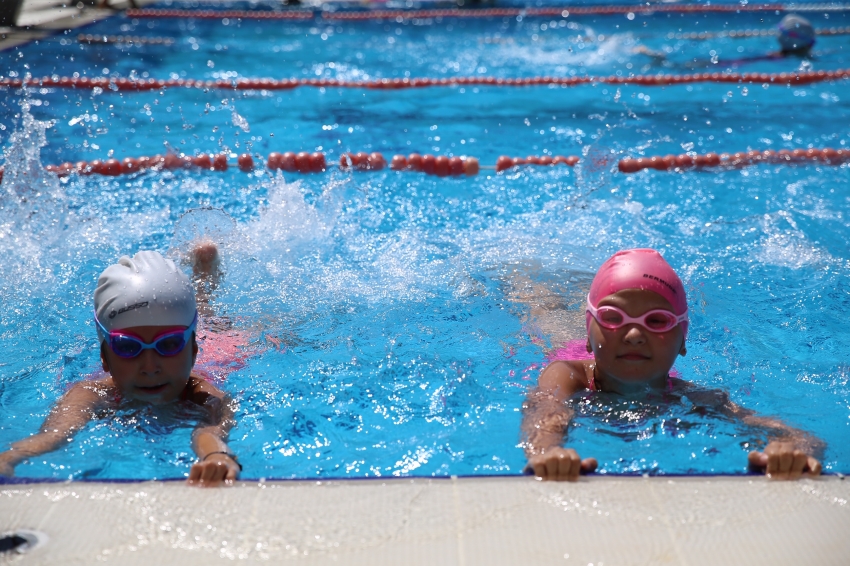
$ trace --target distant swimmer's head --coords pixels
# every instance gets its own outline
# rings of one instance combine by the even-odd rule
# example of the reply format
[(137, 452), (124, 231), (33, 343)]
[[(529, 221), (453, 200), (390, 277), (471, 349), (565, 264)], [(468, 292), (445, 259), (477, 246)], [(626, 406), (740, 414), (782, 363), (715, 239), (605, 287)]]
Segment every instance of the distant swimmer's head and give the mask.
[(197, 311), (194, 290), (189, 279), (173, 262), (154, 251), (140, 251), (132, 257), (122, 256), (117, 263), (106, 268), (100, 276), (94, 295), (95, 314), (100, 324), (96, 325), (100, 342), (106, 339), (104, 332), (144, 326), (190, 327), (195, 321)]
[(783, 53), (795, 53), (802, 54), (808, 52), (815, 42), (816, 36), (816, 32), (812, 25), (807, 19), (795, 14), (789, 14), (784, 17), (778, 25), (779, 34), (778, 39)]
[[(680, 325), (686, 338), (688, 327), (688, 314), (687, 300), (683, 283), (674, 270), (657, 251), (650, 249), (631, 249), (617, 252), (602, 265), (593, 279), (588, 297), (588, 311), (585, 319), (589, 335), (592, 318), (600, 319), (593, 313), (603, 299), (622, 291), (629, 290), (651, 291), (659, 295), (669, 303), (675, 316), (665, 320), (663, 314), (648, 320), (644, 316), (642, 325), (654, 332), (668, 331), (670, 326)], [(612, 328), (625, 322), (612, 319), (607, 327)], [(610, 316), (617, 316), (618, 312), (612, 312)]]

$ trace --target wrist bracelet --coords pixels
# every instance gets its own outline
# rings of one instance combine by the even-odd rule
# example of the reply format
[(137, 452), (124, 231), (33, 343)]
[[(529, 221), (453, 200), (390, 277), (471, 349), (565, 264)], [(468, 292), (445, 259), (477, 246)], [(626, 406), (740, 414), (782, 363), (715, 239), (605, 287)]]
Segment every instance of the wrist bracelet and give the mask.
[(241, 472), (243, 468), (241, 464), (235, 455), (229, 452), (225, 451), (214, 451), (206, 454), (200, 461), (206, 461), (207, 458), (212, 455), (219, 454), (225, 455), (232, 459), (236, 463), (239, 468), (240, 472)]

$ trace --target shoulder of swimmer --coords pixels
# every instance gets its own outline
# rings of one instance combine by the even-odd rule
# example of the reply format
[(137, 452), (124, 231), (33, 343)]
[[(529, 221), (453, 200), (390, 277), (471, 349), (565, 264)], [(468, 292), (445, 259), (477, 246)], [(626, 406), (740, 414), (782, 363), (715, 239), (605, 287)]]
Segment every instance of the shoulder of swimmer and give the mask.
[(541, 390), (550, 392), (560, 399), (566, 399), (578, 392), (590, 388), (590, 377), (593, 372), (593, 360), (559, 360), (551, 363), (542, 372), (538, 381), (538, 385)]
[(70, 426), (75, 427), (80, 426), (99, 411), (108, 407), (113, 400), (111, 378), (107, 374), (96, 380), (85, 380), (74, 383), (54, 405), (46, 423), (48, 428), (64, 428), (58, 421), (66, 422)]
[(217, 403), (224, 399), (225, 394), (201, 375), (193, 371), (188, 381), (183, 393), (182, 398), (186, 400), (202, 406), (212, 403)]
[(678, 379), (672, 379), (674, 392), (680, 393), (683, 397), (687, 398), (696, 408), (708, 409), (716, 411), (728, 411), (733, 410), (736, 406), (731, 402), (730, 397), (727, 391), (715, 388), (705, 388), (684, 380)]

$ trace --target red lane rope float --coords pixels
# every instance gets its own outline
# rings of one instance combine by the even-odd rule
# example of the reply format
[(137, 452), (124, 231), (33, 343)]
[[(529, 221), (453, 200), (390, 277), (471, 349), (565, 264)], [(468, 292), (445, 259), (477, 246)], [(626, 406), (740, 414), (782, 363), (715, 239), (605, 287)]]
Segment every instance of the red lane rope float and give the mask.
[[(62, 177), (75, 173), (82, 175), (88, 175), (97, 174), (107, 176), (115, 176), (134, 173), (142, 170), (155, 168), (166, 169), (178, 169), (194, 167), (218, 171), (224, 171), (228, 169), (228, 157), (223, 154), (214, 155), (206, 154), (195, 156), (179, 155), (170, 153), (165, 155), (144, 156), (139, 158), (129, 157), (120, 160), (113, 158), (102, 160), (67, 162), (60, 165), (47, 165), (45, 169)], [(237, 161), (240, 169), (247, 170), (253, 169), (253, 158), (247, 154), (241, 154)]]
[(562, 156), (529, 156), (524, 158), (504, 156), (500, 156), (497, 161), (496, 167), (496, 171), (499, 172), (522, 165), (552, 166), (562, 164), (572, 167), (576, 165), (579, 161), (579, 157), (573, 156), (568, 157)]
[(645, 169), (653, 169), (665, 171), (677, 171), (720, 167), (731, 168), (738, 168), (761, 163), (772, 164), (786, 164), (815, 162), (831, 165), (839, 165), (850, 162), (850, 149), (837, 149), (829, 148), (813, 149), (778, 150), (755, 150), (733, 153), (712, 153), (689, 155), (689, 154), (658, 156), (636, 158), (625, 158), (619, 161), (618, 170), (624, 173), (635, 173)]
[(361, 171), (374, 170), (381, 170), (385, 168), (387, 164), (383, 155), (379, 152), (375, 152), (368, 154), (364, 152), (356, 153), (343, 153), (340, 157), (339, 167), (343, 170), (357, 170)]
[(279, 169), (287, 172), (316, 173), (325, 171), (327, 167), (325, 155), (319, 152), (312, 153), (302, 152), (297, 153), (291, 152), (279, 153), (273, 152), (268, 155), (267, 165), (268, 169), (274, 171)]
[(601, 15), (671, 13), (728, 13), (774, 11), (786, 12), (850, 11), (850, 4), (834, 4), (789, 5), (777, 3), (763, 4), (688, 5), (652, 4), (645, 5), (571, 6), (540, 8), (449, 9), (344, 11), (340, 12), (320, 11), (264, 11), (230, 10), (225, 11), (164, 9), (132, 9), (124, 11), (129, 17), (138, 18), (252, 19), (261, 20), (305, 20), (320, 16), (324, 20), (350, 21), (449, 18), (467, 18), (528, 17), (568, 17), (572, 15)]
[(0, 88), (19, 88), (23, 86), (45, 88), (98, 88), (116, 91), (145, 91), (172, 88), (189, 88), (235, 90), (283, 90), (304, 86), (322, 88), (364, 88), (380, 90), (390, 90), (439, 86), (477, 86), (518, 87), (555, 85), (565, 87), (601, 83), (622, 85), (663, 86), (704, 82), (773, 84), (782, 85), (799, 85), (850, 78), (850, 68), (831, 71), (819, 71), (783, 73), (725, 73), (711, 72), (676, 75), (663, 74), (622, 76), (540, 77), (510, 78), (482, 77), (414, 78), (379, 79), (371, 81), (347, 81), (331, 79), (248, 79), (207, 81), (190, 79), (131, 79), (127, 78), (87, 77), (0, 78)]
[(400, 155), (393, 156), (390, 167), (394, 171), (413, 171), (441, 177), (452, 176), (476, 176), (480, 170), (480, 165), (478, 159), (473, 157), (462, 158), (455, 156), (451, 157), (428, 154), (421, 155), (417, 153), (412, 153), (408, 156)]

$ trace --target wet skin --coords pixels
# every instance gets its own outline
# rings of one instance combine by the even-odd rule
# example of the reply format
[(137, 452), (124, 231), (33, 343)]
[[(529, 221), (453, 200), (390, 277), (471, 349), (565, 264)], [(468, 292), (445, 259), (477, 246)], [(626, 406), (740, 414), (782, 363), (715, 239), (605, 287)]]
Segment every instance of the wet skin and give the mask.
[[(103, 369), (111, 375), (113, 382), (126, 400), (138, 400), (157, 405), (170, 403), (184, 396), (198, 350), (197, 344), (193, 339), (191, 344), (187, 344), (179, 354), (172, 356), (162, 356), (153, 349), (145, 349), (135, 358), (123, 358), (116, 355), (108, 345), (104, 344), (100, 351)], [(174, 327), (162, 326), (138, 326), (120, 330), (123, 333), (132, 335), (147, 343), (151, 343), (159, 336), (174, 329)]]
[[(601, 326), (592, 317), (588, 335), (588, 349), (594, 354), (595, 362), (594, 377), (598, 386), (601, 390), (627, 394), (650, 388), (664, 388), (669, 372), (677, 356), (686, 354), (686, 350), (682, 328), (678, 325), (666, 332), (661, 333), (651, 332), (640, 324), (632, 323), (613, 330)], [(632, 317), (638, 317), (651, 310), (660, 309), (674, 312), (672, 305), (662, 296), (651, 291), (635, 289), (627, 289), (605, 297), (599, 301), (597, 307), (614, 306), (622, 310)]]

